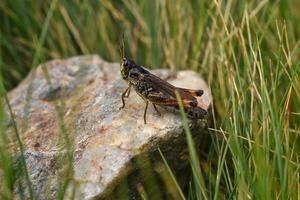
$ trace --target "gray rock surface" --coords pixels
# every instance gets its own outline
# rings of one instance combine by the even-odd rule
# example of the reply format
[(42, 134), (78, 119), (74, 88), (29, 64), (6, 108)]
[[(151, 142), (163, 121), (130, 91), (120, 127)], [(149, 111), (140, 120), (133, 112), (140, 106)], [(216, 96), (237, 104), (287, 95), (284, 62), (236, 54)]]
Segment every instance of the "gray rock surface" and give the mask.
[[(144, 102), (135, 92), (131, 92), (124, 109), (120, 110), (121, 102), (121, 95), (128, 85), (121, 79), (119, 71), (119, 63), (108, 63), (95, 56), (83, 56), (64, 60), (53, 60), (38, 67), (36, 73), (32, 72), (16, 89), (9, 93), (9, 97), (18, 126), (21, 131), (26, 151), (25, 155), (35, 192), (43, 199), (47, 195), (56, 198), (58, 188), (57, 183), (63, 167), (57, 163), (66, 150), (66, 140), (71, 144), (67, 147), (74, 150), (73, 165), (73, 173), (77, 187), (76, 194), (77, 199), (89, 199), (102, 196), (109, 193), (122, 179), (135, 170), (130, 164), (132, 159), (141, 154), (155, 152), (159, 146), (164, 152), (166, 157), (176, 164), (181, 165), (186, 158), (185, 134), (181, 125), (181, 118), (178, 113), (158, 107), (162, 115), (158, 116), (152, 106), (148, 107), (147, 124), (143, 123)], [(208, 87), (198, 74), (192, 71), (181, 71), (176, 74), (168, 70), (155, 70), (154, 73), (175, 85), (192, 89), (203, 89), (205, 93), (202, 98), (204, 104), (208, 106), (211, 102), (211, 96)], [(28, 87), (31, 87), (32, 97), (28, 105), (26, 99)]]

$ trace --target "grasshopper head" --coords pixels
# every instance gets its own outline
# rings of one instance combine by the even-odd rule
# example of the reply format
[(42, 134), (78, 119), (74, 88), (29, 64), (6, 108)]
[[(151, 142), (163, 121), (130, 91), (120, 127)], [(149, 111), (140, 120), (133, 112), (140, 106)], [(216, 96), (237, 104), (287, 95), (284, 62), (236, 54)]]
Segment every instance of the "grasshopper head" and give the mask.
[(125, 47), (124, 40), (124, 36), (123, 34), (122, 39), (119, 44), (121, 59), (120, 65), (120, 69), (121, 75), (124, 80), (129, 81), (129, 78), (130, 70), (134, 68), (138, 67), (134, 61), (129, 59), (125, 56)]
[(122, 58), (120, 65), (120, 69), (122, 77), (124, 80), (128, 80), (129, 72), (130, 70), (136, 66), (136, 64), (134, 63), (135, 62), (129, 59), (124, 57), (125, 58)]

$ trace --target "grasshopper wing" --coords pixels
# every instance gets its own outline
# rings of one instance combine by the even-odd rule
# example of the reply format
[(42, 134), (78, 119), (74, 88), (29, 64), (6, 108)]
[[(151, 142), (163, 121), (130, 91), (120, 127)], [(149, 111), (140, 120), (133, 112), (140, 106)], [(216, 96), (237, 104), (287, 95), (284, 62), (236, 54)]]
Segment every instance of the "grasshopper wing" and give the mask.
[(168, 98), (171, 99), (175, 99), (176, 101), (176, 91), (179, 93), (183, 101), (184, 105), (185, 106), (190, 107), (188, 106), (196, 107), (198, 104), (197, 100), (198, 100), (197, 96), (198, 97), (202, 96), (203, 92), (203, 90), (193, 90), (182, 88), (176, 87), (154, 75), (149, 72), (143, 76), (143, 81), (152, 88), (153, 88), (153, 92), (155, 92), (160, 93), (156, 95), (163, 95)]

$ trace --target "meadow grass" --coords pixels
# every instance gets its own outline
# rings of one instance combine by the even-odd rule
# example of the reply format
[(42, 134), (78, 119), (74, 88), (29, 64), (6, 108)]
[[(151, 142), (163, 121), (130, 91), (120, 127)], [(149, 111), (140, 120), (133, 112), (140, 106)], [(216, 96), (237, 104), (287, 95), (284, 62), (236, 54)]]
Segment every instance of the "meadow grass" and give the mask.
[[(119, 62), (118, 42), (123, 32), (126, 39), (126, 52), (138, 63), (151, 68), (166, 67), (177, 70), (184, 69), (192, 69), (198, 71), (209, 84), (214, 98), (209, 127), (212, 142), (207, 152), (201, 152), (195, 147), (183, 113), (183, 124), (187, 137), (192, 175), (186, 188), (181, 188), (170, 166), (164, 160), (169, 176), (171, 187), (168, 191), (177, 195), (179, 199), (299, 199), (300, 105), (299, 49), (300, 23), (300, 4), (297, 0), (257, 1), (219, 0), (187, 1), (167, 1), (163, 0), (145, 1), (124, 0), (120, 1), (76, 0), (72, 1), (6, 0), (0, 2), (0, 17), (1, 21), (0, 34), (0, 64), (1, 68), (0, 85), (1, 102), (0, 121), (4, 122), (7, 118), (3, 108), (8, 105), (7, 92), (18, 84), (30, 70), (46, 60), (54, 58), (62, 58), (82, 54), (97, 54), (109, 61)], [(8, 143), (6, 125), (1, 122), (0, 163), (1, 178), (0, 195), (2, 199), (23, 198), (27, 190), (31, 199), (38, 198), (32, 190), (23, 155), (17, 151), (24, 151), (18, 127), (15, 127), (17, 149)], [(68, 176), (61, 179), (59, 198), (63, 199), (72, 178), (71, 164), (66, 168)], [(146, 184), (145, 188), (139, 187), (140, 198), (151, 199), (151, 194), (147, 194), (147, 187), (152, 187)], [(61, 135), (68, 141), (64, 128), (63, 118), (59, 118)], [(57, 112), (60, 117), (63, 103), (57, 101)], [(205, 161), (198, 156), (203, 153), (207, 156)], [(30, 88), (27, 92), (29, 103), (31, 93)], [(27, 181), (28, 188), (23, 187), (23, 181)], [(73, 151), (66, 145), (69, 153)], [(68, 162), (72, 163), (72, 154)]]

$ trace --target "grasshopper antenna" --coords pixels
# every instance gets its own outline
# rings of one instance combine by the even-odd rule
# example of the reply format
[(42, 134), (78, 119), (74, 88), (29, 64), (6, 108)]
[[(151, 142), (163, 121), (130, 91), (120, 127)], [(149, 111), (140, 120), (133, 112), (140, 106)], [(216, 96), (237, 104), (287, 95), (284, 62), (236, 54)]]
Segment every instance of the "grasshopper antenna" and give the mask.
[(124, 38), (124, 34), (123, 32), (121, 40), (119, 42), (119, 46), (121, 58), (122, 60), (125, 56), (125, 49)]

